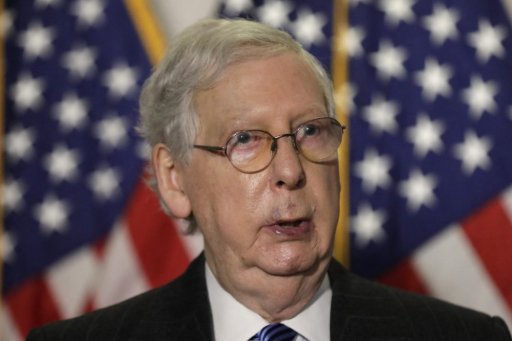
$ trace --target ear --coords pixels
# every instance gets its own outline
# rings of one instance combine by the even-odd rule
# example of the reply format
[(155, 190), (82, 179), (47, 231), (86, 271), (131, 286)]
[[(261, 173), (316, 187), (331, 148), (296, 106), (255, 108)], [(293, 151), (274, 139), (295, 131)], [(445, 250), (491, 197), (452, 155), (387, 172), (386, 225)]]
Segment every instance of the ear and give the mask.
[(152, 163), (156, 179), (159, 192), (162, 199), (171, 211), (174, 216), (178, 218), (187, 218), (191, 213), (191, 207), (189, 199), (184, 190), (182, 184), (182, 168), (179, 167), (171, 155), (169, 149), (163, 144), (156, 144), (152, 150)]

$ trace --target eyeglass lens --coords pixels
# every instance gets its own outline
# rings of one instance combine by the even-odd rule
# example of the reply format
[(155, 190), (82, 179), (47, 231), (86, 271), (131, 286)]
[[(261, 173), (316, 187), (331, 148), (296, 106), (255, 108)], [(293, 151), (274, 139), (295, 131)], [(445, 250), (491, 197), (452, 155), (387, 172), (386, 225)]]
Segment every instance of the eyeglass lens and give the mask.
[(277, 137), (273, 137), (270, 133), (260, 130), (250, 130), (237, 132), (228, 141), (226, 145), (226, 154), (233, 165), (242, 172), (256, 172), (261, 170), (269, 165), (277, 151), (277, 139), (281, 137), (288, 136), (295, 140), (295, 144), (302, 155), (309, 160), (313, 162), (326, 162), (336, 159), (337, 149), (341, 141), (343, 128), (336, 120), (329, 118), (321, 118), (306, 122), (299, 126), (292, 135), (286, 134)]

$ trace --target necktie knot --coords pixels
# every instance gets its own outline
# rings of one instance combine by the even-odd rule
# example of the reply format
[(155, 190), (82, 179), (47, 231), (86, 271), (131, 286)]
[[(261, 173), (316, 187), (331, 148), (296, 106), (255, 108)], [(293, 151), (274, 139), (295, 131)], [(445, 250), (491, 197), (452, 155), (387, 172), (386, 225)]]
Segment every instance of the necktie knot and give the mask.
[(249, 341), (292, 341), (297, 336), (297, 332), (283, 324), (279, 323), (273, 323), (266, 326), (259, 331), (256, 335), (252, 337)]

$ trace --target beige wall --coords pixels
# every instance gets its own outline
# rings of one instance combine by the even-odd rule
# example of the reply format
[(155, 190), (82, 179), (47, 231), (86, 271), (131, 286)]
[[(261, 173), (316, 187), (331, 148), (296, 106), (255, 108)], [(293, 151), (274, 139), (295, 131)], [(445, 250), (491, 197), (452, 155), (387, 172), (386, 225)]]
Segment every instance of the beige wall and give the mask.
[(216, 13), (218, 4), (221, 0), (150, 0), (162, 26), (168, 37), (170, 37), (192, 23), (200, 19), (214, 16)]

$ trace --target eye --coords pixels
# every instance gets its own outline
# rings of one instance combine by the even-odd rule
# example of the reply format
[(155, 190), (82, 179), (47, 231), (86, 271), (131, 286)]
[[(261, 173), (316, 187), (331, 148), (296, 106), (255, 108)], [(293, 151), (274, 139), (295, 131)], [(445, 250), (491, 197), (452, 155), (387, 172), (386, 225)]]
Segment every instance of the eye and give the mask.
[(231, 137), (228, 143), (228, 148), (235, 148), (241, 150), (248, 150), (254, 148), (259, 148), (267, 142), (266, 140), (267, 138), (265, 133), (260, 131), (240, 131)]
[(269, 144), (273, 140), (268, 137), (266, 133), (261, 131), (240, 131), (231, 137), (228, 143), (226, 152), (231, 161), (239, 167), (244, 167), (243, 164), (252, 160), (260, 154), (270, 151)]
[(313, 124), (306, 124), (308, 125), (304, 125), (301, 130), (302, 130), (304, 135), (307, 136), (312, 136), (317, 135), (319, 131), (319, 127)]
[(251, 133), (247, 132), (240, 132), (235, 135), (235, 144), (247, 144), (253, 141), (253, 136)]

